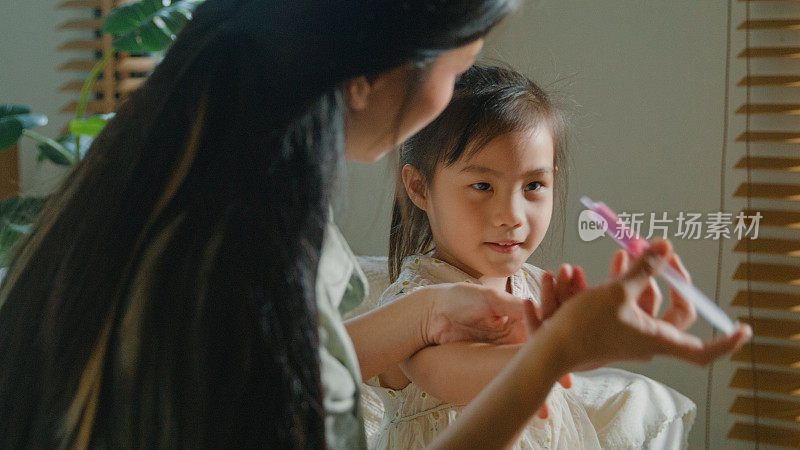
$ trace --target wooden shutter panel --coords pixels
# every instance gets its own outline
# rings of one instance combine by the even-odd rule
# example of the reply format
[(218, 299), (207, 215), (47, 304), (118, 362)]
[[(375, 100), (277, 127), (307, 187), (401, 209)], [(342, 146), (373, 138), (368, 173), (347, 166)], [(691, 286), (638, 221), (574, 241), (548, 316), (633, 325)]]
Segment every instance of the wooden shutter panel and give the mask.
[[(80, 92), (85, 80), (96, 63), (112, 50), (112, 37), (108, 35), (101, 35), (100, 29), (105, 18), (115, 6), (133, 1), (134, 0), (67, 0), (60, 4), (60, 8), (74, 9), (85, 17), (70, 20), (60, 25), (59, 30), (86, 30), (93, 31), (95, 35), (94, 39), (80, 39), (66, 40), (58, 49), (74, 53), (85, 50), (85, 56), (72, 59), (63, 63), (57, 70), (76, 73), (76, 79), (61, 86), (60, 92), (75, 92), (75, 100), (65, 105), (60, 112), (75, 113)], [(87, 106), (87, 115), (114, 112), (130, 93), (139, 87), (161, 59), (146, 56), (118, 53), (105, 67), (93, 90), (91, 98)]]
[[(793, 0), (785, 1), (745, 0), (738, 3), (745, 18), (738, 26), (738, 39), (746, 43), (736, 55), (746, 74), (736, 84), (746, 100), (734, 113), (746, 120), (736, 139), (745, 149), (745, 155), (734, 165), (734, 175), (741, 180), (732, 197), (746, 200), (745, 216), (761, 213), (760, 230), (757, 240), (741, 240), (732, 249), (739, 262), (732, 277), (738, 290), (730, 305), (740, 311), (739, 321), (751, 323), (754, 330), (753, 343), (745, 346), (731, 356), (735, 371), (729, 385), (736, 393), (729, 410), (735, 420), (727, 435), (730, 440), (800, 449), (800, 289), (800, 188), (800, 117), (800, 97), (796, 89), (800, 84), (800, 70), (795, 59), (800, 58), (800, 47), (791, 44), (800, 43), (800, 17), (794, 17), (799, 11), (800, 2)], [(777, 35), (788, 45), (774, 45)]]

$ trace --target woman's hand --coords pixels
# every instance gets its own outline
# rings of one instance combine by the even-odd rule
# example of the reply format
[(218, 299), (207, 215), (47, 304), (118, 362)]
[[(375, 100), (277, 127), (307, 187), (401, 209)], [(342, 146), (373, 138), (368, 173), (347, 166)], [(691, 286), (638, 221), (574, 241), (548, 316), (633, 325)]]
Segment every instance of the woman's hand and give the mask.
[(607, 284), (581, 292), (561, 304), (556, 312), (543, 324), (537, 315), (526, 314), (528, 322), (539, 325), (540, 332), (555, 333), (561, 345), (560, 353), (564, 355), (561, 373), (593, 367), (621, 360), (648, 360), (658, 354), (668, 355), (697, 364), (703, 365), (737, 348), (750, 338), (752, 332), (749, 326), (741, 324), (733, 335), (706, 342), (683, 331), (694, 319), (693, 309), (688, 309), (680, 297), (674, 296), (673, 312), (661, 319), (655, 318), (650, 301), (639, 302), (643, 295), (651, 286), (651, 278), (668, 260), (685, 274), (679, 260), (673, 256), (670, 244), (662, 240), (656, 240), (639, 260), (626, 272)]
[(502, 344), (524, 342), (526, 334), (523, 319), (523, 300), (503, 292), (499, 292), (487, 287), (465, 283), (435, 285), (420, 289), (411, 294), (424, 293), (432, 298), (423, 329), (423, 340), (428, 346), (463, 341), (472, 341)]
[[(529, 336), (533, 335), (543, 322), (551, 317), (559, 307), (571, 297), (588, 288), (583, 270), (580, 266), (572, 266), (568, 264), (562, 264), (559, 269), (557, 280), (549, 270), (543, 274), (542, 281), (541, 304), (538, 308), (530, 301), (525, 304), (525, 321)], [(559, 384), (568, 389), (572, 386), (572, 373), (567, 373), (558, 380)], [(537, 416), (542, 419), (546, 419), (549, 415), (549, 409), (546, 401), (537, 412)]]
[[(682, 331), (687, 329), (696, 321), (697, 315), (694, 305), (682, 298), (674, 289), (670, 289), (670, 307), (664, 314), (662, 319)], [(637, 300), (642, 309), (653, 317), (657, 317), (662, 301), (662, 295), (654, 277), (650, 277), (648, 285)], [(610, 271), (610, 275), (612, 280), (629, 270), (630, 266), (630, 255), (624, 250), (619, 250), (613, 257)], [(691, 284), (691, 277), (677, 254), (673, 253), (668, 263)]]

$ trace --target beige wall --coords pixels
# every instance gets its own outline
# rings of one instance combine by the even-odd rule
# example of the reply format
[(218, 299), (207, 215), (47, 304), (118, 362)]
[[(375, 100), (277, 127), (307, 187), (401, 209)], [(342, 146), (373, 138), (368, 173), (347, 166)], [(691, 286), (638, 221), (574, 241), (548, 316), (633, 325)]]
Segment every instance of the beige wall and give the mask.
[[(0, 0), (0, 28), (2, 32), (0, 39), (0, 103), (17, 103), (31, 106), (32, 112), (47, 115), (50, 124), (36, 129), (39, 133), (53, 138), (59, 135), (72, 116), (58, 112), (64, 105), (77, 98), (76, 93), (60, 93), (58, 88), (67, 82), (84, 79), (87, 74), (58, 72), (57, 67), (71, 59), (86, 59), (88, 52), (58, 51), (59, 45), (66, 40), (92, 38), (86, 31), (57, 31), (58, 26), (70, 19), (86, 18), (87, 9), (59, 9), (55, 7), (62, 1), (28, 0)], [(36, 142), (24, 137), (20, 141), (19, 161), (22, 191), (26, 193), (44, 193), (55, 187), (65, 173), (64, 169), (47, 162), (40, 164), (36, 162)]]
[[(561, 253), (559, 243), (537, 261), (550, 270), (561, 260), (583, 265), (593, 283), (603, 280), (615, 245), (604, 239), (584, 244), (577, 234), (578, 198), (583, 194), (604, 201), (616, 209), (639, 212), (668, 212), (672, 218), (680, 211), (710, 212), (719, 210), (725, 64), (726, 2), (705, 0), (654, 1), (650, 0), (542, 0), (527, 2), (522, 12), (511, 18), (490, 36), (483, 56), (506, 61), (557, 93), (572, 116), (572, 168), (565, 244)], [(351, 164), (349, 207), (338, 216), (344, 232), (357, 254), (385, 255), (391, 202), (390, 176), (385, 161), (373, 165)], [(658, 357), (652, 363), (621, 365), (666, 383), (695, 400), (699, 413), (690, 438), (690, 448), (703, 448), (705, 441), (708, 369)], [(730, 424), (727, 412), (735, 393), (727, 388), (732, 366), (725, 358), (714, 366), (712, 386), (710, 448), (753, 448), (748, 444), (724, 439)], [(674, 240), (700, 289), (714, 297), (718, 241), (713, 240)], [(720, 297), (723, 304), (730, 302), (738, 286), (730, 281), (738, 257), (731, 254), (732, 241), (725, 243)], [(737, 211), (737, 204), (730, 197), (742, 174), (728, 171), (726, 210)], [(744, 151), (742, 145), (731, 142), (726, 167), (733, 165)], [(701, 318), (691, 331), (707, 339), (711, 328)], [(743, 125), (743, 118), (732, 116), (730, 135), (735, 138)], [(743, 75), (743, 62), (733, 59), (733, 85)], [(734, 28), (744, 15), (742, 2), (734, 2)], [(745, 93), (733, 88), (731, 107), (737, 109)], [(769, 16), (769, 6), (755, 6), (754, 13)], [(734, 48), (742, 48), (742, 32), (734, 35)], [(744, 313), (726, 308), (731, 315)]]

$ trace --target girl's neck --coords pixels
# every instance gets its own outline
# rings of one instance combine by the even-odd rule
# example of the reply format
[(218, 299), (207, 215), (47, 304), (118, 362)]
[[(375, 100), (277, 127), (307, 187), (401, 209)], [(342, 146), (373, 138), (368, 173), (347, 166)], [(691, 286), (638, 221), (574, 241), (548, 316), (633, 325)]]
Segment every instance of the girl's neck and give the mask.
[(433, 257), (443, 261), (448, 264), (460, 270), (470, 276), (476, 279), (483, 285), (489, 287), (498, 291), (511, 293), (511, 286), (510, 277), (488, 277), (476, 272), (460, 263), (446, 254), (435, 250), (432, 255)]
[(477, 279), (484, 285), (496, 290), (504, 292), (511, 293), (511, 286), (510, 277), (492, 278), (486, 277), (482, 277)]

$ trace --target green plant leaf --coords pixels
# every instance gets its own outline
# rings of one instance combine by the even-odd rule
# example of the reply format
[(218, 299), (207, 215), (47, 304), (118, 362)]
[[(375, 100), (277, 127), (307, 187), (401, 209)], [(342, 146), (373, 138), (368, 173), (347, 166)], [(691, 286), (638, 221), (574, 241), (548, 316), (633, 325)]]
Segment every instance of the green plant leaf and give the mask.
[(46, 116), (38, 114), (19, 114), (14, 116), (7, 116), (6, 118), (10, 117), (14, 117), (21, 122), (24, 129), (27, 129), (45, 125), (48, 123), (48, 119)]
[(114, 113), (102, 114), (83, 119), (75, 119), (71, 121), (69, 127), (70, 133), (77, 135), (82, 135), (94, 137), (97, 137), (110, 119), (114, 117)]
[(142, 0), (138, 2), (127, 4), (114, 9), (104, 21), (102, 31), (116, 36), (112, 44), (118, 50), (136, 54), (148, 52), (159, 52), (166, 49), (185, 26), (192, 17), (192, 12), (206, 0)]
[(45, 196), (27, 196), (23, 197), (16, 197), (0, 201), (0, 219), (4, 220), (11, 223), (24, 224), (29, 224), (36, 220), (43, 208), (48, 198)]
[[(60, 152), (51, 146), (45, 143), (38, 144), (39, 154), (36, 161), (48, 160), (57, 165), (70, 166), (73, 162), (68, 159)], [(55, 139), (55, 141), (62, 145), (74, 158), (77, 146), (77, 136), (72, 134), (66, 134)], [(81, 140), (81, 160), (91, 145), (94, 139), (90, 136), (84, 136)]]
[(0, 151), (5, 150), (16, 144), (22, 134), (23, 130), (47, 124), (47, 117), (43, 115), (33, 114), (26, 114), (7, 115), (0, 118)]
[(5, 150), (16, 144), (22, 134), (24, 127), (22, 123), (14, 116), (0, 117), (0, 150)]
[(37, 219), (41, 213), (47, 200), (47, 197), (19, 197), (0, 201), (0, 267), (6, 267), (13, 247), (20, 237), (30, 232), (32, 225)]
[(30, 108), (24, 105), (8, 104), (0, 104), (0, 117), (12, 115), (23, 114), (30, 112)]

